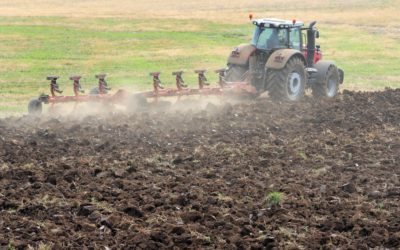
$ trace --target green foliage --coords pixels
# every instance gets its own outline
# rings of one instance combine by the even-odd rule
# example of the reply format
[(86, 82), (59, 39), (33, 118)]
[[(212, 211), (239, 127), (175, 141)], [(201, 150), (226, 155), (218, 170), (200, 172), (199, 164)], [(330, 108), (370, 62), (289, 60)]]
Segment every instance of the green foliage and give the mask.
[(15, 250), (15, 248), (11, 242), (10, 241), (7, 247), (8, 250)]
[(283, 198), (283, 194), (280, 192), (270, 192), (272, 193), (268, 193), (266, 197), (266, 202), (269, 207), (276, 206), (282, 205), (281, 204)]

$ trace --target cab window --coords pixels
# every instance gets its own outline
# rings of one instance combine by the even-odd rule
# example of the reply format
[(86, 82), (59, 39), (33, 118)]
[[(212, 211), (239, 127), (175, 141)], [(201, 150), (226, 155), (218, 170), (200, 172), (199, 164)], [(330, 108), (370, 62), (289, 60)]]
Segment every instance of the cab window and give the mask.
[(257, 28), (254, 34), (253, 41), (252, 43), (259, 49), (268, 50), (274, 49), (285, 48), (287, 45), (287, 30), (285, 29), (269, 28), (265, 28), (263, 29), (257, 30)]
[(301, 33), (299, 28), (298, 27), (290, 29), (290, 45), (293, 49), (300, 50), (301, 48), (301, 44), (300, 35)]

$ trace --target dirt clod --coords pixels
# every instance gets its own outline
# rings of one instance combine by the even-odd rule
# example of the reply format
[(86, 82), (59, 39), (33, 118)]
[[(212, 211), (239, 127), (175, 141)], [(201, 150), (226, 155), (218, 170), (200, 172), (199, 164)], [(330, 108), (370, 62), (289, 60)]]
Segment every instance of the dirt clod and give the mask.
[(135, 207), (126, 207), (123, 211), (127, 214), (131, 216), (140, 218), (144, 216), (144, 213), (142, 211)]
[(355, 193), (357, 191), (355, 185), (352, 183), (347, 183), (343, 185), (342, 184), (341, 189), (344, 191), (350, 193)]

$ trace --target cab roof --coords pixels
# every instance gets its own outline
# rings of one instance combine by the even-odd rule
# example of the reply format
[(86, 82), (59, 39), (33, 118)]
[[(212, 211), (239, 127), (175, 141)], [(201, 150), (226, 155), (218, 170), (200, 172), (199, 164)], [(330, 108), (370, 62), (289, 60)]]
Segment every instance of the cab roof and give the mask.
[(262, 19), (257, 19), (253, 21), (253, 24), (259, 26), (263, 27), (280, 28), (287, 28), (300, 27), (304, 26), (304, 23), (300, 21), (293, 20), (293, 21), (277, 19), (273, 18), (266, 18)]

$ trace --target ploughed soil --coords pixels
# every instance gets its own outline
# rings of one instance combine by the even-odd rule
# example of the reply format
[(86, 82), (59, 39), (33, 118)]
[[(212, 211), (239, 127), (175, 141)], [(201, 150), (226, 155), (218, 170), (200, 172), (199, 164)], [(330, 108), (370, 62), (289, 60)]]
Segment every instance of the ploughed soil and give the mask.
[[(317, 100), (309, 97), (298, 103), (279, 103), (261, 99), (233, 104), (209, 105), (204, 109), (190, 112), (160, 110), (131, 114), (121, 112), (81, 117), (69, 116), (19, 117), (0, 120), (0, 248), (30, 249), (34, 248), (113, 249), (158, 249), (162, 248), (221, 249), (364, 249), (380, 247), (399, 250), (400, 244), (400, 89), (390, 90), (366, 93), (345, 91), (333, 100)], [(273, 202), (265, 198), (272, 192), (281, 192), (281, 197)]]

